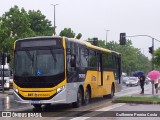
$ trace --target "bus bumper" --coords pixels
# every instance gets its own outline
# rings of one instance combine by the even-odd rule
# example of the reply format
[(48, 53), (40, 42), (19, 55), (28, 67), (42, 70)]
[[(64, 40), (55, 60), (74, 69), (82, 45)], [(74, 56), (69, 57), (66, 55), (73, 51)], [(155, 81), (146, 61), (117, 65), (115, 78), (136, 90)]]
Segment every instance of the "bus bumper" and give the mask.
[(67, 103), (66, 99), (66, 95), (65, 92), (67, 91), (64, 90), (52, 98), (48, 100), (25, 100), (20, 97), (17, 93), (18, 92), (14, 91), (13, 96), (14, 96), (14, 100), (19, 103), (23, 103), (38, 104), (49, 104), (47, 103), (51, 104), (49, 103), (54, 104)]

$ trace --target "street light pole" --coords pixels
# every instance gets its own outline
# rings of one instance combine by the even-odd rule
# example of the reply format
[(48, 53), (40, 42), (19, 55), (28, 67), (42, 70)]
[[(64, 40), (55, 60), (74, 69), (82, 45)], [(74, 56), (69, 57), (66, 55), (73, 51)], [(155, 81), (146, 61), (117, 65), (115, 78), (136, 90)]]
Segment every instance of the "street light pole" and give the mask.
[(108, 32), (111, 30), (105, 30), (106, 32), (106, 46), (107, 44)]
[[(154, 65), (153, 61), (154, 55), (154, 38), (152, 38), (152, 70), (154, 70)], [(154, 95), (154, 82), (152, 80), (152, 95)]]
[(154, 70), (153, 57), (154, 59), (154, 38), (152, 38), (152, 70)]
[(50, 5), (54, 6), (54, 35), (56, 35), (56, 26), (55, 19), (55, 15), (56, 11), (55, 13), (55, 7), (60, 4), (52, 4)]

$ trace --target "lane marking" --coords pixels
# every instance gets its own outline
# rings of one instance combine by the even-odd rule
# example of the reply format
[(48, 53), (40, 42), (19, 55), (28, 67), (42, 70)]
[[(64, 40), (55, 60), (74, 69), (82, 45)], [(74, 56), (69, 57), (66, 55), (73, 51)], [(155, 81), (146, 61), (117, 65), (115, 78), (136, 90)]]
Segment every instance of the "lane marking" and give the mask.
[(95, 110), (98, 111), (108, 111), (115, 108), (125, 105), (127, 103), (118, 103), (107, 107), (105, 107), (101, 109)]
[[(115, 108), (125, 105), (127, 103), (118, 103), (107, 107), (105, 107), (101, 109), (96, 110), (94, 111), (108, 111)], [(90, 113), (82, 115), (85, 116), (91, 116), (91, 117), (76, 117), (72, 119), (69, 120), (84, 120), (88, 119), (92, 117), (93, 114), (93, 112)], [(101, 113), (97, 112), (97, 115), (96, 112), (94, 112), (94, 116), (98, 115), (99, 114)]]

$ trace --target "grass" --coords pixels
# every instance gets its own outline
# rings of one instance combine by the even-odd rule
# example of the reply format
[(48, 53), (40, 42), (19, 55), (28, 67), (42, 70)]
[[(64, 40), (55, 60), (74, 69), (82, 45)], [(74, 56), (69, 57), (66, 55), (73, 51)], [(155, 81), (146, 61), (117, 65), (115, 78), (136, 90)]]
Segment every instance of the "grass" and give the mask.
[(126, 102), (128, 101), (133, 102), (131, 101), (136, 102), (136, 101), (143, 102), (160, 102), (160, 98), (156, 97), (140, 97), (128, 96), (125, 96), (117, 98), (114, 100), (118, 102), (119, 101), (125, 101), (123, 102), (127, 101)]

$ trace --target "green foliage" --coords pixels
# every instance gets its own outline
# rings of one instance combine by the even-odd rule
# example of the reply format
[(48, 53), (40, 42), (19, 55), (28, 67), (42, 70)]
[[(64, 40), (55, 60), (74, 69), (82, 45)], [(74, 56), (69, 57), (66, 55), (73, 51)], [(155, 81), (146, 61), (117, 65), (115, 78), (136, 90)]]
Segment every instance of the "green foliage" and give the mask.
[(72, 28), (63, 28), (65, 29), (61, 31), (59, 35), (62, 36), (69, 37), (70, 38), (74, 38), (75, 37), (75, 33), (70, 29)]
[(76, 39), (80, 39), (82, 36), (82, 34), (80, 32), (76, 37)]
[(131, 75), (133, 71), (140, 70), (145, 72), (146, 73), (151, 70), (151, 63), (148, 58), (144, 55), (143, 55), (139, 49), (135, 48), (132, 46), (132, 42), (129, 40), (127, 40), (126, 45), (120, 45), (114, 41), (112, 41), (108, 42), (105, 46), (105, 41), (103, 40), (99, 40), (98, 42), (99, 46), (105, 48), (121, 53), (122, 59), (122, 71), (128, 73), (126, 74)]
[[(70, 38), (75, 38), (75, 35), (76, 35), (72, 29), (70, 28), (63, 28), (65, 29), (61, 31), (59, 35), (60, 36), (64, 36)], [(78, 39), (80, 39), (82, 36), (81, 32), (80, 34), (79, 32), (78, 35), (76, 37)]]
[(47, 18), (46, 20), (46, 16), (43, 15), (40, 10), (36, 11), (33, 10), (32, 12), (31, 9), (28, 13), (29, 20), (30, 24), (30, 28), (37, 34), (35, 35), (43, 36), (41, 35), (50, 36), (53, 34), (53, 27), (50, 26), (52, 26), (51, 21), (50, 22)]
[(155, 64), (156, 68), (158, 68), (159, 70), (160, 66), (160, 48), (158, 48), (158, 49), (154, 51), (154, 56), (153, 63)]
[(29, 12), (25, 11), (25, 9), (24, 8), (20, 9), (19, 10), (18, 6), (14, 6), (13, 8), (9, 8), (11, 9), (0, 17), (0, 49), (6, 52), (10, 52), (13, 47), (14, 40), (21, 38), (37, 36), (46, 35), (52, 35), (53, 33), (53, 28), (50, 21), (43, 15), (42, 15), (41, 11), (32, 11), (30, 10)]
[[(2, 51), (6, 53), (11, 53), (9, 54), (13, 55), (13, 45), (15, 40), (18, 39), (27, 37), (40, 36), (45, 36), (52, 35), (53, 33), (53, 28), (50, 21), (38, 10), (39, 11), (31, 11), (31, 9), (28, 13), (24, 8), (19, 9), (18, 6), (14, 6), (14, 7), (9, 9), (9, 11), (4, 13), (0, 18), (0, 51)], [(13, 56), (10, 57), (13, 58)]]

